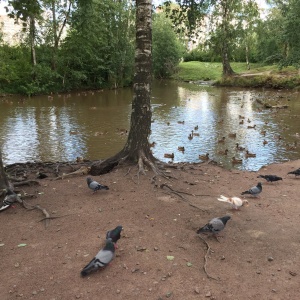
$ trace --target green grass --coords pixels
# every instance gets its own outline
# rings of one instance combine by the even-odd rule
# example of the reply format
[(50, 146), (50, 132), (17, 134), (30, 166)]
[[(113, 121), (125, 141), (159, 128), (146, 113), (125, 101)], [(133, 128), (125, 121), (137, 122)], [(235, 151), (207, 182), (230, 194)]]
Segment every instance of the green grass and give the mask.
[[(222, 77), (222, 64), (215, 62), (209, 63), (211, 62), (204, 62), (192, 61), (190, 62), (183, 62), (179, 64), (178, 73), (172, 77), (175, 79), (186, 81), (209, 80), (219, 81)], [(247, 67), (246, 63), (240, 62), (234, 62), (230, 64), (232, 68), (237, 74), (242, 73), (253, 73), (270, 72), (273, 74), (280, 73), (276, 65), (267, 66), (263, 66), (260, 64), (251, 64), (251, 69), (247, 71)]]

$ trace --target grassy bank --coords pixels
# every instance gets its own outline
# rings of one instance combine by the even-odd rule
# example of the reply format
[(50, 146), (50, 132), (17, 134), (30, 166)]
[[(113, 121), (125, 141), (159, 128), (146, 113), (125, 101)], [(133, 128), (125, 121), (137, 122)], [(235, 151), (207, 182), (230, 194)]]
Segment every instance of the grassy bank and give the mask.
[(267, 66), (263, 66), (260, 64), (251, 64), (251, 69), (247, 70), (246, 64), (237, 62), (231, 63), (231, 65), (236, 75), (226, 79), (222, 78), (222, 63), (215, 63), (193, 61), (195, 62), (186, 62), (180, 63), (177, 74), (173, 78), (177, 80), (186, 81), (207, 81), (211, 80), (220, 85), (232, 86), (255, 87), (286, 88), (291, 88), (300, 87), (300, 77), (297, 69), (290, 67), (279, 70), (276, 65)]

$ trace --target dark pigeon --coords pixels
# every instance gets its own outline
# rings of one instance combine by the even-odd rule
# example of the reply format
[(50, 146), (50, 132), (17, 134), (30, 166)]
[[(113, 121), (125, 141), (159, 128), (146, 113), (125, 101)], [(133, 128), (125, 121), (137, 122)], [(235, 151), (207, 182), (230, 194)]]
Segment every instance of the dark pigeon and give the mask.
[(115, 248), (114, 243), (113, 243), (111, 238), (110, 238), (108, 239), (107, 239), (105, 247), (101, 249), (98, 253), (90, 262), (90, 263), (85, 266), (81, 272), (81, 276), (85, 277), (86, 276), (90, 274), (92, 272), (94, 272), (100, 269), (104, 269), (113, 259), (115, 254)]
[(116, 242), (117, 244), (117, 242), (121, 237), (121, 232), (123, 229), (124, 228), (120, 225), (118, 226), (114, 229), (113, 230), (107, 231), (106, 235), (106, 239), (112, 238), (111, 239), (112, 241), (115, 245), (117, 249)]
[(94, 193), (98, 190), (109, 190), (109, 187), (101, 184), (96, 181), (95, 181), (90, 177), (88, 177), (87, 180), (88, 187), (94, 191)]
[(297, 168), (299, 169), (286, 173), (289, 174), (294, 174), (296, 176), (300, 176), (300, 168)]
[(280, 177), (276, 175), (260, 175), (256, 178), (263, 178), (267, 180), (267, 182), (273, 182), (281, 180), (283, 180), (282, 177)]
[(256, 185), (258, 186), (255, 186), (246, 191), (242, 192), (241, 195), (248, 194), (255, 196), (255, 197), (262, 192), (262, 184), (260, 182)]
[(227, 222), (231, 217), (229, 216), (223, 216), (225, 217), (220, 217), (214, 218), (211, 220), (205, 225), (197, 230), (197, 234), (202, 233), (207, 233), (205, 232), (216, 234), (220, 232), (224, 229)]
[(0, 208), (0, 212), (5, 210), (12, 206), (13, 203), (18, 201), (18, 195), (11, 190), (12, 189), (7, 188), (6, 191), (6, 195), (2, 203), (2, 206)]

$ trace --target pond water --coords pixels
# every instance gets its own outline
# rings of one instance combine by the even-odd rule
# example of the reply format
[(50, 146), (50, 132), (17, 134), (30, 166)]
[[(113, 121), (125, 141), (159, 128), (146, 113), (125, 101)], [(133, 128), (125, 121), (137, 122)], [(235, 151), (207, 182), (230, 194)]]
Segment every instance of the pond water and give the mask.
[[(200, 162), (199, 155), (209, 153), (209, 157), (221, 163), (227, 168), (258, 170), (261, 166), (271, 163), (300, 158), (300, 94), (294, 91), (279, 90), (223, 88), (170, 81), (154, 81), (152, 95), (152, 132), (149, 142), (156, 142), (152, 150), (155, 156), (164, 161), (171, 161), (163, 155), (174, 153), (174, 162)], [(132, 89), (126, 89), (73, 93), (66, 95), (40, 96), (30, 98), (10, 97), (0, 99), (0, 141), (4, 164), (31, 161), (72, 161), (79, 155), (90, 160), (107, 158), (121, 150), (127, 139), (125, 130), (129, 129), (132, 95)], [(268, 102), (272, 105), (287, 105), (287, 108), (277, 109), (265, 109), (258, 101)], [(247, 158), (244, 151), (237, 151), (236, 143), (253, 153), (256, 157)], [(232, 157), (243, 160), (241, 164), (232, 164)], [(179, 151), (177, 147), (184, 147), (185, 151)], [(220, 153), (228, 149), (227, 156)], [(225, 136), (224, 143), (217, 142)], [(236, 134), (235, 138), (228, 135)]]

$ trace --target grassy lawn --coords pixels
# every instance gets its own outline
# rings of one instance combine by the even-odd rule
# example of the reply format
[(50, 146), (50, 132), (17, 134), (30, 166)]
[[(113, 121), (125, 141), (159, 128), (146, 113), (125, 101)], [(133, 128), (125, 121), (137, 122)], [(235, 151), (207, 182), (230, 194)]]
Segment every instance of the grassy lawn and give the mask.
[[(222, 76), (222, 64), (218, 62), (204, 62), (192, 61), (190, 62), (184, 62), (180, 63), (178, 73), (174, 75), (174, 79), (186, 81), (209, 80), (221, 80)], [(253, 73), (270, 72), (273, 74), (279, 74), (283, 72), (293, 72), (296, 70), (293, 68), (286, 68), (280, 71), (276, 65), (267, 66), (263, 66), (260, 64), (251, 64), (251, 69), (247, 71), (247, 67), (246, 63), (240, 62), (234, 62), (230, 64), (235, 73)]]

